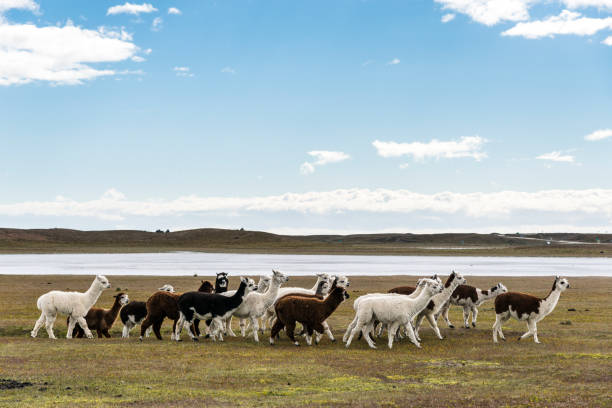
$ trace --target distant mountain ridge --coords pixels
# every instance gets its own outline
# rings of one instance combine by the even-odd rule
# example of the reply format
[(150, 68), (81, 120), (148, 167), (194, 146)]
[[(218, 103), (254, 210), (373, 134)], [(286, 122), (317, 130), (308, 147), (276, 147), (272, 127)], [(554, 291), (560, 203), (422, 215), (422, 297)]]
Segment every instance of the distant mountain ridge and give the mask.
[(22, 229), (0, 228), (0, 244), (19, 243), (59, 244), (96, 245), (127, 245), (198, 246), (241, 244), (253, 245), (258, 244), (336, 244), (340, 243), (349, 244), (399, 245), (414, 246), (433, 245), (500, 246), (531, 245), (520, 238), (534, 238), (542, 240), (563, 241), (571, 241), (594, 245), (598, 238), (601, 243), (612, 242), (612, 234), (547, 233), (514, 235), (508, 234), (445, 233), (437, 234), (390, 233), (372, 234), (330, 235), (311, 235), (299, 236), (281, 235), (259, 231), (206, 228), (178, 231), (162, 232), (154, 232), (134, 230), (117, 230), (87, 231), (57, 228), (49, 229)]

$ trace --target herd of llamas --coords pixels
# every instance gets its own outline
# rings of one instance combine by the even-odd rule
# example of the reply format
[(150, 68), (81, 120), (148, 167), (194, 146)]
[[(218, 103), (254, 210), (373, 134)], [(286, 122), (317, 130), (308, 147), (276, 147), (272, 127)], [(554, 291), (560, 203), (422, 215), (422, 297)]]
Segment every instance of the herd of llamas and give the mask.
[[(110, 310), (93, 307), (104, 290), (112, 286), (105, 276), (96, 276), (87, 292), (50, 291), (37, 299), (37, 307), (42, 312), (31, 333), (34, 338), (44, 324), (49, 337), (55, 339), (53, 326), (58, 314), (67, 315), (67, 338), (87, 336), (92, 339), (94, 329), (98, 336), (111, 337), (109, 332), (118, 316), (123, 324), (122, 337), (127, 338), (134, 327), (140, 324), (140, 341), (152, 332), (161, 341), (161, 327), (165, 317), (173, 321), (171, 340), (179, 342), (184, 328), (193, 341), (198, 341), (200, 336), (222, 341), (224, 335), (236, 336), (232, 329), (232, 318), (237, 317), (242, 337), (252, 334), (254, 342), (259, 342), (259, 334), (270, 328), (269, 343), (274, 345), (282, 329), (296, 346), (300, 345), (295, 336), (296, 323), (300, 323), (307, 345), (318, 344), (324, 334), (332, 341), (336, 341), (327, 320), (343, 301), (349, 298), (347, 277), (318, 274), (312, 288), (291, 287), (287, 284), (289, 277), (276, 270), (270, 275), (261, 277), (257, 283), (253, 279), (241, 277), (238, 289), (230, 290), (226, 272), (218, 273), (214, 284), (203, 280), (198, 290), (179, 294), (167, 283), (145, 301), (131, 301), (126, 293), (118, 293)], [(371, 348), (376, 348), (375, 340), (386, 329), (389, 349), (395, 340), (407, 337), (416, 347), (421, 348), (419, 333), (422, 322), (426, 319), (438, 338), (442, 339), (437, 322), (441, 315), (449, 328), (455, 328), (447, 316), (450, 306), (455, 305), (463, 308), (464, 327), (469, 328), (471, 313), (471, 325), (476, 328), (479, 305), (494, 298), (496, 317), (492, 333), (493, 341), (505, 340), (502, 330), (502, 324), (511, 318), (526, 322), (528, 330), (518, 340), (531, 336), (538, 344), (537, 323), (553, 311), (562, 292), (569, 288), (569, 281), (557, 276), (548, 295), (542, 298), (523, 293), (509, 292), (501, 282), (486, 291), (466, 284), (466, 279), (454, 270), (444, 282), (436, 275), (418, 280), (414, 286), (402, 286), (390, 289), (387, 293), (371, 293), (358, 297), (353, 304), (355, 314), (342, 339), (348, 349), (356, 335), (366, 341)], [(200, 321), (206, 322), (201, 333)]]

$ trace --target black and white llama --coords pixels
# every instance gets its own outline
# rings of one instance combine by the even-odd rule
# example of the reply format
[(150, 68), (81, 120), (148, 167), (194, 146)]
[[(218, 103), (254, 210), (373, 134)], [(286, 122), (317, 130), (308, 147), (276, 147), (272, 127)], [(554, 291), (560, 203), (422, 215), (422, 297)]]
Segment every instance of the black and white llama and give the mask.
[(464, 327), (469, 330), (469, 321), (470, 311), (472, 314), (472, 326), (476, 328), (478, 312), (477, 307), (486, 301), (494, 298), (503, 293), (507, 293), (507, 289), (501, 282), (488, 290), (484, 290), (468, 285), (459, 285), (452, 294), (448, 303), (442, 308), (442, 316), (449, 328), (454, 328), (455, 326), (449, 321), (448, 313), (451, 305), (461, 306), (463, 309)]
[(502, 330), (502, 324), (512, 317), (520, 321), (526, 321), (528, 329), (526, 333), (519, 337), (518, 341), (532, 335), (536, 344), (540, 343), (537, 336), (537, 323), (553, 311), (557, 304), (561, 293), (570, 287), (569, 282), (565, 279), (558, 276), (555, 279), (551, 290), (547, 297), (541, 298), (527, 294), (515, 292), (509, 292), (499, 295), (495, 301), (496, 320), (493, 326), (493, 340), (496, 344), (498, 335), (503, 340), (505, 340)]
[(180, 315), (177, 325), (176, 324), (175, 340), (179, 341), (181, 332), (184, 325), (188, 324), (188, 332), (191, 339), (197, 342), (198, 338), (191, 330), (191, 326), (195, 319), (204, 320), (215, 320), (215, 327), (223, 327), (221, 322), (231, 315), (242, 304), (248, 282), (248, 278), (240, 277), (241, 282), (237, 291), (230, 297), (215, 293), (189, 292), (185, 293), (179, 297), (178, 304)]

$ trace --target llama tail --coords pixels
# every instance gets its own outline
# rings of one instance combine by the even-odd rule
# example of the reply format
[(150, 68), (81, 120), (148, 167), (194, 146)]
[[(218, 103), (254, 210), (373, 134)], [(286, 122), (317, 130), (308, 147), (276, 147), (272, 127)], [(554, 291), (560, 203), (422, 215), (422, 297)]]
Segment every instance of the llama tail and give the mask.
[(40, 310), (42, 310), (42, 302), (43, 296), (40, 296), (37, 301), (37, 308)]

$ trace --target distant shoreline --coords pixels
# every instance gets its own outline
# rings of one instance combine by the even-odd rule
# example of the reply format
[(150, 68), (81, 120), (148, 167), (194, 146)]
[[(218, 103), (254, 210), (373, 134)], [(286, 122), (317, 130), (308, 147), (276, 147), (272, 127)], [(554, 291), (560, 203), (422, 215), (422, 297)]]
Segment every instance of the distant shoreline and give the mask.
[(213, 253), (278, 254), (313, 255), (375, 255), (422, 256), (479, 256), (546, 257), (612, 257), (612, 234), (543, 233), (537, 234), (486, 234), (464, 233), (432, 234), (390, 233), (372, 234), (289, 236), (258, 231), (219, 229), (210, 228), (170, 232), (155, 232), (128, 230), (94, 231), (84, 231), (64, 229), (20, 229), (0, 228), (0, 254), (99, 253), (161, 253), (181, 251)]

